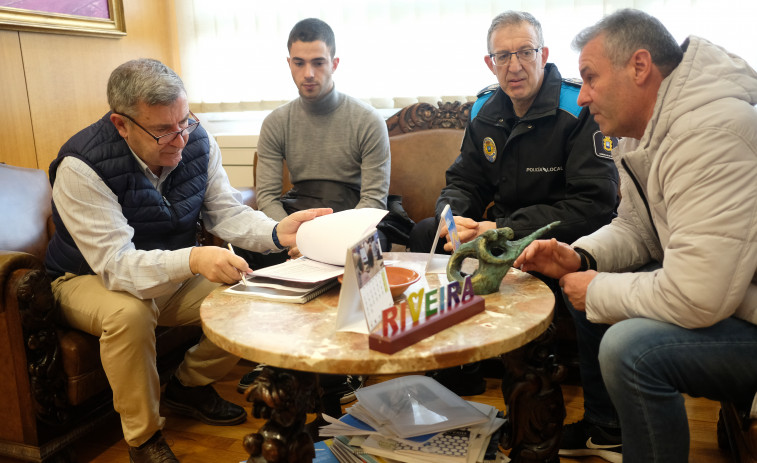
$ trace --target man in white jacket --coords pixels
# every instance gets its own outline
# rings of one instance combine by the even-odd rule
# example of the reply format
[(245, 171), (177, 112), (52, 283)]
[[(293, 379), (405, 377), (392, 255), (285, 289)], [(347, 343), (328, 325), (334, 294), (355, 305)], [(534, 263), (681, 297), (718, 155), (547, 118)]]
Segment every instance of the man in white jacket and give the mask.
[(564, 428), (560, 455), (596, 455), (612, 462), (688, 462), (689, 431), (682, 393), (733, 402), (757, 415), (757, 172), (757, 73), (744, 60), (703, 39), (691, 36), (680, 47), (659, 20), (637, 10), (619, 10), (578, 35), (573, 44), (580, 52), (579, 65), (583, 83), (577, 103), (589, 107), (604, 134), (625, 138), (613, 154), (620, 173), (622, 197), (618, 216), (613, 222), (569, 245), (552, 240), (534, 241), (513, 264), (525, 271), (537, 271), (560, 280), (560, 286), (575, 310), (584, 397), (584, 419)]

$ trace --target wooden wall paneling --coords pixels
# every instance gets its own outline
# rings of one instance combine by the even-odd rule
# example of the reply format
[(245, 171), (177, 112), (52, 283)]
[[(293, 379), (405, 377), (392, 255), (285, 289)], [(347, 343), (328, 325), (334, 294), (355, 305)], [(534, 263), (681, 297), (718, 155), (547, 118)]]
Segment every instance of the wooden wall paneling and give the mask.
[(113, 69), (124, 62), (134, 58), (147, 57), (158, 59), (174, 69), (178, 64), (178, 55), (175, 25), (173, 0), (166, 2), (155, 2), (151, 0), (130, 0), (124, 4), (127, 35), (121, 39), (26, 32), (21, 33), (21, 48), (23, 52), (32, 124), (35, 134), (37, 163), (45, 171), (65, 141), (77, 132), (102, 117), (108, 110), (106, 94), (107, 80)]
[(119, 40), (96, 37), (56, 35), (42, 33), (22, 32), (21, 37), (29, 98), (37, 150), (36, 156), (41, 169), (47, 170), (51, 161), (55, 158), (61, 146), (75, 133), (94, 122), (106, 112), (108, 108), (105, 93), (107, 79), (115, 61), (119, 61), (118, 53), (111, 53)]
[(36, 158), (31, 119), (28, 102), (19, 37), (19, 33), (15, 31), (0, 30), (0, 161), (11, 165), (34, 168), (38, 167)]

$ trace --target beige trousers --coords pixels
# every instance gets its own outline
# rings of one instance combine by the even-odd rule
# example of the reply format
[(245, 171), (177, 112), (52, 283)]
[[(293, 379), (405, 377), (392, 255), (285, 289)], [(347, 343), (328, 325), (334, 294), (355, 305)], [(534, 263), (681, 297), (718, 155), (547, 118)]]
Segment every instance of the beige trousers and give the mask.
[[(218, 286), (199, 275), (187, 280), (178, 291), (169, 296), (153, 299), (141, 300), (128, 293), (106, 289), (98, 276), (66, 274), (52, 282), (52, 291), (60, 306), (63, 318), (70, 326), (99, 337), (101, 361), (113, 393), (114, 408), (119, 413), (125, 440), (132, 447), (146, 442), (157, 430), (161, 430), (166, 420), (159, 414), (160, 385), (156, 362), (156, 348), (155, 327), (160, 326), (200, 325), (200, 306), (205, 297)], [(232, 369), (239, 359), (216, 346), (203, 336), (199, 343), (188, 350), (183, 361), (176, 371), (177, 379), (186, 386), (202, 386), (222, 378)]]

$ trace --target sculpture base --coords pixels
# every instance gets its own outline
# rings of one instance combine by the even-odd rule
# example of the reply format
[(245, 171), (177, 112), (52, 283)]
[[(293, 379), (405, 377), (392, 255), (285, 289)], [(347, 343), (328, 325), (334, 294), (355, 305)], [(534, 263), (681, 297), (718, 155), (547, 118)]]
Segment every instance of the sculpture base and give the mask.
[(369, 335), (369, 348), (381, 352), (388, 354), (392, 354), (440, 331), (456, 324), (472, 316), (485, 310), (485, 300), (480, 296), (473, 296), (469, 301), (461, 304), (453, 310), (449, 310), (434, 316), (415, 326), (410, 327), (401, 332), (388, 336), (381, 335), (381, 327), (378, 328), (379, 332), (374, 332)]

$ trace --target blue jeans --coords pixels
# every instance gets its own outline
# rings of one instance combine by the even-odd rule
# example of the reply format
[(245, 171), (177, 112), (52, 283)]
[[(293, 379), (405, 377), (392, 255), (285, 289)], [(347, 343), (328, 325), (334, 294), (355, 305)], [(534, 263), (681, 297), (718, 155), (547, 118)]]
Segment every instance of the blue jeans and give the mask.
[(603, 426), (621, 426), (622, 431), (624, 463), (644, 462), (687, 463), (689, 451), (689, 430), (682, 392), (694, 397), (705, 397), (713, 400), (734, 402), (737, 406), (749, 408), (757, 388), (757, 326), (736, 318), (729, 318), (707, 328), (688, 329), (672, 324), (642, 318), (628, 319), (611, 326), (589, 323), (584, 314), (571, 308), (577, 328), (581, 374), (584, 392), (585, 420)]

